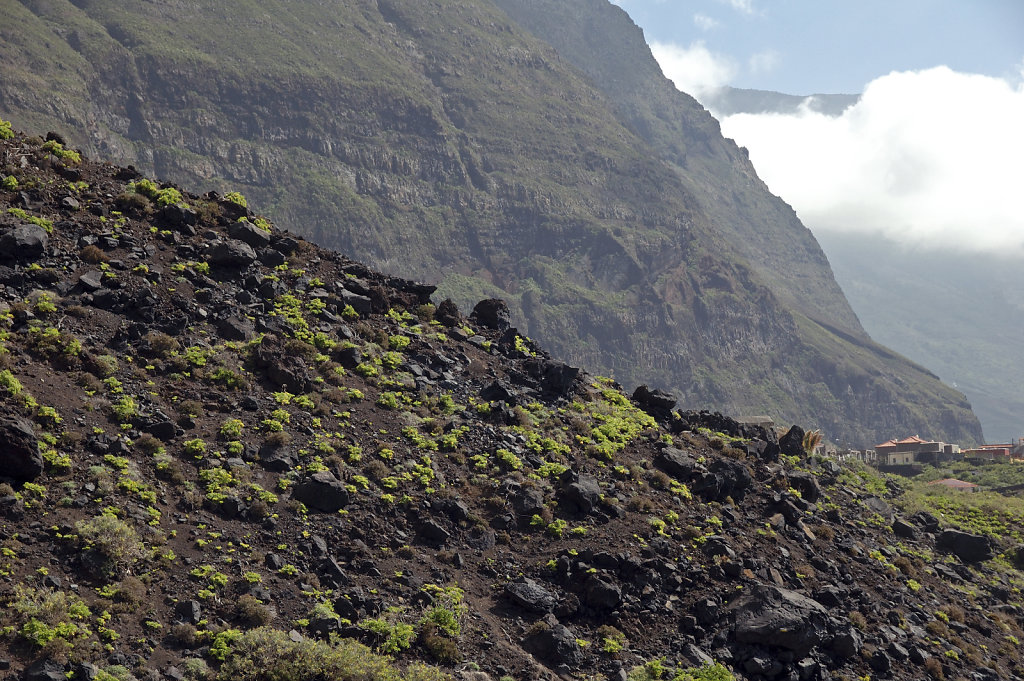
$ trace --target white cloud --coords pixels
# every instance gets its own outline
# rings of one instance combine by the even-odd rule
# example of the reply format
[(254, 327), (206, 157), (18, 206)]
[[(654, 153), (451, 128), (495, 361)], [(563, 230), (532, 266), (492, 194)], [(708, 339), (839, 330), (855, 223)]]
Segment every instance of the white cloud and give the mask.
[(728, 5), (734, 9), (745, 14), (754, 14), (753, 0), (719, 0), (719, 2)]
[(1024, 256), (1024, 103), (1024, 83), (938, 68), (915, 72), (895, 72), (870, 82), (860, 101), (839, 117), (829, 117), (804, 108), (798, 115), (742, 114), (726, 117), (722, 122), (723, 132), (748, 148), (755, 168), (771, 189), (792, 205), (811, 230), (880, 233), (904, 245)]
[(735, 64), (727, 57), (713, 53), (707, 48), (703, 41), (696, 41), (688, 47), (667, 43), (651, 42), (650, 48), (666, 77), (673, 81), (677, 88), (699, 99), (701, 95), (711, 92), (727, 84), (735, 75), (737, 70)]
[(721, 24), (717, 20), (707, 15), (701, 13), (697, 13), (693, 17), (694, 24), (702, 31), (709, 31), (719, 26)]
[(748, 67), (751, 74), (756, 75), (768, 73), (774, 70), (781, 63), (781, 56), (777, 50), (767, 50), (755, 54), (750, 57), (748, 61)]

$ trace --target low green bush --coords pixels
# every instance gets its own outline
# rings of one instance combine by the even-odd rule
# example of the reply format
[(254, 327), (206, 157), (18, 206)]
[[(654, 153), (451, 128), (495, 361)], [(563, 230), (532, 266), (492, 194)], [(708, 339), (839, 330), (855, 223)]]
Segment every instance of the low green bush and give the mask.
[(293, 642), (286, 632), (264, 627), (244, 633), (222, 648), (223, 661), (216, 678), (220, 681), (317, 681), (324, 679), (335, 681), (443, 681), (450, 678), (438, 669), (415, 663), (403, 670), (396, 667), (388, 657), (373, 653), (368, 647), (349, 639), (333, 639), (330, 643), (308, 639)]

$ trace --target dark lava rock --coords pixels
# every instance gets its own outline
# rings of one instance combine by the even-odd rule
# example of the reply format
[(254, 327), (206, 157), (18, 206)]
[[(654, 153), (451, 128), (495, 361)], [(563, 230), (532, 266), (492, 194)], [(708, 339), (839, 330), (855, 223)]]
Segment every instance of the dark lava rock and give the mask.
[(736, 502), (742, 501), (747, 491), (753, 483), (753, 479), (747, 467), (742, 462), (730, 459), (715, 459), (709, 467), (708, 471), (691, 484), (691, 490), (710, 501), (725, 502), (727, 498), (731, 498)]
[(726, 537), (715, 535), (707, 538), (702, 546), (702, 550), (708, 557), (723, 556), (731, 559), (736, 557), (736, 553), (730, 546)]
[(180, 204), (169, 205), (163, 208), (156, 214), (155, 218), (158, 223), (165, 226), (178, 229), (189, 233), (194, 234), (195, 230), (183, 230), (182, 228), (194, 227), (199, 221), (199, 216), (197, 212), (185, 205)]
[(244, 341), (252, 339), (256, 333), (254, 325), (250, 320), (236, 316), (230, 316), (217, 322), (218, 333), (226, 340), (233, 341)]
[(858, 655), (862, 647), (863, 643), (862, 637), (858, 631), (851, 627), (849, 627), (844, 631), (839, 632), (833, 639), (830, 648), (833, 654), (842, 659), (848, 659)]
[(828, 638), (830, 619), (826, 610), (821, 604), (793, 591), (767, 585), (757, 584), (747, 589), (727, 608), (736, 618), (735, 635), (738, 642), (782, 647), (803, 655)]
[(513, 507), (518, 514), (522, 516), (530, 516), (541, 512), (545, 507), (545, 495), (543, 490), (537, 487), (524, 487), (516, 491), (512, 499), (513, 503)]
[(266, 369), (267, 378), (277, 386), (285, 387), (290, 391), (298, 394), (310, 392), (313, 386), (313, 377), (305, 363), (301, 358), (293, 356), (279, 357), (268, 365)]
[(532, 358), (523, 362), (523, 367), (529, 375), (538, 380), (544, 393), (555, 396), (568, 396), (574, 392), (580, 373), (580, 368), (572, 367), (564, 363), (542, 358)]
[(921, 511), (914, 514), (910, 519), (926, 533), (934, 533), (938, 531), (940, 523), (938, 519), (932, 514), (925, 511)]
[(245, 243), (255, 249), (261, 249), (270, 245), (271, 241), (271, 234), (248, 221), (234, 222), (228, 227), (228, 233), (231, 238)]
[(434, 318), (447, 327), (461, 326), (464, 320), (455, 303), (449, 298), (441, 302), (435, 311)]
[(870, 666), (876, 673), (883, 674), (888, 673), (892, 666), (892, 662), (887, 653), (881, 650), (876, 650), (868, 661)]
[(260, 448), (259, 453), (260, 461), (264, 468), (270, 471), (277, 472), (285, 472), (291, 470), (297, 463), (297, 457), (286, 448), (270, 445), (265, 445)]
[(419, 535), (431, 543), (440, 544), (447, 542), (450, 537), (450, 532), (434, 520), (427, 519), (419, 526), (418, 531)]
[(359, 365), (363, 360), (363, 355), (359, 348), (353, 345), (340, 348), (334, 352), (334, 357), (345, 369), (351, 369)]
[(991, 559), (994, 553), (991, 541), (988, 537), (968, 533), (953, 529), (947, 529), (940, 533), (936, 540), (936, 547), (941, 551), (952, 553), (965, 563), (979, 562)]
[(677, 398), (673, 395), (658, 389), (652, 391), (645, 385), (641, 385), (636, 388), (631, 398), (639, 405), (641, 409), (657, 419), (667, 419), (671, 417), (671, 411), (676, 404)]
[(778, 443), (782, 453), (788, 456), (796, 456), (803, 457), (805, 453), (803, 446), (804, 430), (798, 426), (794, 425), (779, 439)]
[(340, 292), (343, 303), (350, 306), (359, 314), (364, 316), (371, 314), (373, 307), (372, 300), (368, 297), (344, 290)]
[(349, 493), (344, 484), (328, 471), (318, 471), (307, 480), (296, 485), (292, 494), (293, 498), (311, 508), (327, 512), (336, 512), (349, 503)]
[(816, 476), (811, 473), (792, 471), (788, 473), (788, 478), (791, 486), (800, 492), (802, 498), (811, 503), (816, 503), (820, 498), (822, 493), (820, 485)]
[(502, 331), (511, 327), (511, 318), (509, 309), (506, 303), (500, 299), (486, 299), (477, 303), (470, 317), (471, 322), (482, 327)]
[(351, 578), (333, 558), (328, 558), (321, 562), (317, 569), (317, 574), (323, 582), (331, 585), (335, 588), (349, 586), (353, 583)]
[(892, 524), (893, 533), (898, 537), (913, 540), (917, 540), (917, 528), (902, 519), (898, 518)]
[(666, 447), (654, 458), (654, 465), (669, 475), (680, 480), (687, 480), (696, 472), (703, 468), (692, 455), (682, 450), (672, 447)]
[(552, 614), (542, 620), (541, 626), (535, 628), (524, 642), (524, 646), (536, 657), (553, 665), (576, 666), (583, 661), (584, 655), (576, 636), (568, 628), (561, 624)]
[(175, 607), (175, 616), (178, 621), (191, 624), (196, 624), (203, 618), (202, 610), (202, 606), (198, 601), (192, 600), (178, 602)]
[(885, 519), (889, 522), (892, 522), (894, 516), (891, 506), (879, 497), (867, 497), (863, 503), (864, 507), (869, 511), (877, 514)]
[(505, 381), (496, 380), (480, 391), (480, 398), (485, 401), (489, 402), (502, 401), (512, 405), (516, 404), (515, 394), (510, 387)]
[(158, 421), (149, 426), (147, 430), (152, 436), (164, 442), (168, 442), (176, 436), (177, 430), (175, 424), (167, 419), (162, 421)]
[(0, 417), (0, 475), (7, 477), (19, 482), (30, 482), (43, 473), (44, 462), (38, 450), (38, 443), (31, 423), (17, 417)]
[(521, 607), (531, 612), (540, 613), (549, 613), (553, 611), (556, 604), (556, 597), (549, 591), (535, 581), (528, 578), (522, 578), (505, 586), (505, 594), (509, 599)]
[(578, 480), (570, 484), (563, 490), (561, 498), (561, 505), (570, 513), (588, 514), (592, 512), (600, 501), (602, 492), (598, 480), (591, 476), (580, 476)]
[(36, 662), (29, 666), (24, 675), (25, 681), (67, 681), (67, 677), (64, 667), (55, 661), (48, 659), (44, 659)]
[(215, 265), (228, 268), (241, 268), (246, 267), (256, 261), (257, 257), (255, 252), (251, 246), (241, 241), (235, 240), (229, 240), (218, 243), (213, 249), (209, 257), (209, 262)]
[(585, 584), (584, 588), (583, 601), (588, 607), (601, 612), (611, 612), (618, 608), (622, 601), (622, 594), (618, 586), (591, 575)]
[(48, 245), (49, 237), (45, 229), (39, 226), (30, 224), (18, 226), (0, 236), (0, 260), (12, 260), (18, 262), (23, 262), (33, 260), (43, 255)]
[(814, 591), (812, 598), (827, 608), (836, 608), (841, 607), (845, 599), (845, 594), (838, 586), (828, 585)]
[(431, 502), (431, 508), (445, 515), (455, 522), (461, 522), (470, 519), (470, 511), (468, 506), (461, 501), (454, 499), (442, 499)]

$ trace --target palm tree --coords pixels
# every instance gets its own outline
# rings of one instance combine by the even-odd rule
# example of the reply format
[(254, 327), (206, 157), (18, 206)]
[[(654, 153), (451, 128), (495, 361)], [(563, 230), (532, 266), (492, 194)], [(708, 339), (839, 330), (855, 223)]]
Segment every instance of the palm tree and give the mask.
[(807, 431), (804, 435), (802, 443), (803, 449), (809, 454), (813, 453), (817, 446), (822, 442), (823, 436), (820, 430)]

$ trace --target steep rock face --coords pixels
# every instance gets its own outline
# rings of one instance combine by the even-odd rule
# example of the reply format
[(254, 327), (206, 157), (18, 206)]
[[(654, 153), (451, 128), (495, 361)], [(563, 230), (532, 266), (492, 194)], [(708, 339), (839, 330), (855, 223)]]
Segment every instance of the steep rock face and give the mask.
[[(924, 372), (867, 341), (798, 222), (784, 236), (745, 244), (713, 212), (764, 191), (748, 164), (714, 179), (722, 158), (740, 160), (740, 152), (722, 140), (714, 120), (695, 108), (677, 143), (709, 150), (694, 181), (657, 156), (613, 102), (548, 46), (529, 35), (489, 1), (297, 3), (266, 9), (238, 0), (195, 11), (161, 5), (131, 6), (97, 0), (83, 3), (49, 2), (0, 7), (5, 31), (0, 53), (6, 76), (0, 86), (0, 111), (19, 124), (57, 129), (87, 148), (188, 186), (239, 189), (280, 224), (397, 274), (438, 282), (439, 292), (465, 304), (487, 296), (507, 299), (517, 327), (544, 342), (558, 357), (614, 374), (619, 380), (673, 389), (686, 407), (711, 406), (735, 412), (763, 412), (821, 427), (842, 441), (869, 444), (891, 436), (890, 424), (952, 440), (979, 440), (982, 434), (964, 399)], [(877, 401), (877, 395), (896, 395), (905, 410)], [(792, 274), (787, 285), (765, 275), (771, 269)], [(769, 222), (757, 234), (777, 229)]]
[(770, 192), (757, 175), (744, 149), (722, 136), (718, 122), (692, 97), (681, 92), (666, 78), (648, 48), (641, 29), (634, 24), (624, 10), (604, 0), (495, 0), (507, 13), (528, 30), (553, 46), (612, 100), (620, 119), (637, 135), (649, 143), (656, 154), (671, 164), (713, 224), (782, 298), (804, 313), (863, 335), (863, 329), (835, 281), (826, 258), (810, 231), (803, 226), (790, 206)]

